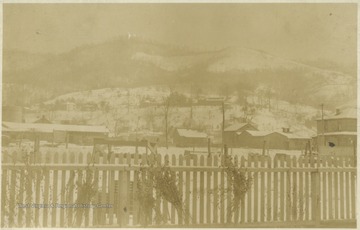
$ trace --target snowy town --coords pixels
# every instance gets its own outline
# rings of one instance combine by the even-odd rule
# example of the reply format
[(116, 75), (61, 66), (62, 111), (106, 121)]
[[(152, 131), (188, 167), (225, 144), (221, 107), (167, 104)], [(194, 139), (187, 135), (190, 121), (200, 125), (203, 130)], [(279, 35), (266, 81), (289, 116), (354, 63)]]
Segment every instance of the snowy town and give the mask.
[[(282, 6), (238, 3), (233, 6), (221, 3), (218, 8), (211, 4), (185, 4), (181, 6), (142, 4), (88, 4), (60, 4), (51, 6), (12, 4), (4, 5), (4, 35), (2, 96), (1, 187), (1, 227), (8, 228), (76, 228), (80, 227), (103, 228), (207, 228), (211, 227), (228, 228), (355, 228), (357, 223), (356, 189), (357, 173), (357, 129), (356, 6), (320, 4), (316, 7), (290, 4)], [(283, 44), (278, 44), (279, 36), (270, 32), (267, 43), (254, 37), (256, 25), (266, 32), (268, 27), (282, 34)], [(354, 40), (355, 47), (335, 45), (329, 32)], [(308, 40), (307, 20), (303, 15), (314, 19), (314, 38)], [(354, 26), (337, 32), (332, 28), (343, 23)], [(328, 16), (330, 11), (338, 17), (325, 20), (317, 20), (318, 15)], [(252, 12), (278, 12), (256, 17)], [(232, 25), (233, 20), (244, 28), (242, 32)], [(196, 22), (190, 22), (188, 18), (205, 18)], [(219, 23), (213, 20), (213, 13), (219, 16)], [(192, 39), (183, 36), (191, 31)]]

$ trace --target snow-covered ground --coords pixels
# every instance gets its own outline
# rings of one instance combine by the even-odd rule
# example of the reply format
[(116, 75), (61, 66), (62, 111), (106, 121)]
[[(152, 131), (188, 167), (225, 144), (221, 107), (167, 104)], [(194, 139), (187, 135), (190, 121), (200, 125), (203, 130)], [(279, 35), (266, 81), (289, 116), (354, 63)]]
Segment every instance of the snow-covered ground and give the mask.
[[(86, 103), (93, 102), (99, 104), (106, 104), (106, 109), (103, 108), (95, 111), (81, 111), (77, 110), (71, 111), (57, 111), (47, 112), (39, 111), (27, 114), (25, 118), (26, 122), (32, 122), (38, 119), (43, 115), (57, 124), (64, 120), (71, 120), (84, 121), (90, 125), (104, 125), (108, 127), (111, 133), (115, 133), (115, 127), (125, 127), (130, 131), (139, 131), (150, 130), (158, 132), (163, 132), (165, 127), (164, 122), (165, 107), (163, 105), (164, 99), (170, 94), (170, 90), (166, 87), (162, 86), (151, 86), (153, 87), (123, 88), (109, 88), (96, 90), (84, 91), (63, 95), (47, 102), (43, 104), (51, 104), (57, 101), (73, 101), (76, 103)], [(320, 114), (320, 108), (290, 103), (282, 100), (271, 99), (271, 111), (267, 108), (256, 108), (251, 121), (257, 125), (259, 130), (274, 131), (281, 130), (282, 127), (290, 127), (291, 131), (302, 132), (307, 135), (311, 136), (315, 134), (315, 127), (310, 127), (304, 123), (313, 119)], [(169, 127), (183, 127), (190, 122), (190, 117), (192, 117), (192, 127), (198, 129), (220, 131), (222, 126), (222, 115), (221, 106), (209, 106), (175, 107), (171, 106), (169, 110)], [(236, 95), (228, 99), (232, 103), (226, 108), (225, 117), (227, 122), (224, 126), (228, 126), (236, 120), (244, 116), (243, 107), (236, 102)], [(258, 107), (260, 98), (257, 95), (247, 97), (248, 106)], [(145, 107), (140, 107), (140, 102), (148, 99), (157, 105)], [(188, 96), (188, 92), (181, 92)]]

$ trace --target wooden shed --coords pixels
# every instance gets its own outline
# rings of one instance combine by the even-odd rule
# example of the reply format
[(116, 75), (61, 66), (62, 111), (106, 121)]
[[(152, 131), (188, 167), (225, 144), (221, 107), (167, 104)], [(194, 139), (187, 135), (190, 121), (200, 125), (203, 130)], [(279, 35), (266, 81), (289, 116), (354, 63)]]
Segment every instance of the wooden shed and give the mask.
[(194, 130), (186, 129), (177, 129), (174, 133), (174, 142), (177, 147), (203, 147), (207, 146), (208, 138), (207, 134), (205, 133)]
[(238, 132), (241, 132), (245, 130), (257, 130), (257, 129), (254, 125), (247, 123), (236, 123), (238, 124), (234, 124), (224, 129), (224, 143), (227, 144), (228, 147), (236, 147), (237, 143), (236, 144), (237, 140)]

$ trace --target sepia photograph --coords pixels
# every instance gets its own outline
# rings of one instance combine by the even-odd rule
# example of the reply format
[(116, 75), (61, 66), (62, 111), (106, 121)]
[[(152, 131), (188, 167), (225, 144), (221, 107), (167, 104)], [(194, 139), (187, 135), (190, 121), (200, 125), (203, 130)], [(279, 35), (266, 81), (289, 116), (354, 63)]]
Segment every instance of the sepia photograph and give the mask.
[(0, 228), (341, 228), (357, 228), (357, 105), (358, 3), (324, 3), (168, 2), (86, 2), (63, 3), (48, 0), (41, 2), (1, 3), (2, 19), (2, 58), (1, 221)]

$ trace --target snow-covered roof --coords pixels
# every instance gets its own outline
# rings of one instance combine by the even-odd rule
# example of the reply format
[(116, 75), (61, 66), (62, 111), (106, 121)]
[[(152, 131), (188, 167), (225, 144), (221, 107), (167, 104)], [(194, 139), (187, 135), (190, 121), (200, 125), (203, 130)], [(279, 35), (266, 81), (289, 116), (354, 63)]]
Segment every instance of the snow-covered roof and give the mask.
[(287, 133), (275, 131), (260, 131), (248, 130), (244, 130), (246, 131), (236, 133), (238, 134), (238, 135), (244, 132), (246, 132), (253, 136), (265, 136), (276, 133), (284, 136), (290, 139), (311, 139), (311, 137), (303, 134), (297, 133)]
[(54, 130), (57, 131), (82, 132), (104, 133), (106, 133), (110, 131), (104, 126), (97, 126), (75, 125), (53, 124), (30, 123), (24, 123), (6, 122), (2, 122), (2, 126), (8, 131), (29, 132), (35, 132), (52, 133)]
[(250, 130), (246, 130), (242, 132), (239, 132), (237, 133), (238, 135), (242, 133), (247, 132), (251, 135), (254, 136), (265, 136), (275, 132), (271, 131), (258, 131)]
[(289, 138), (290, 139), (311, 139), (311, 137), (303, 134), (297, 133), (287, 133), (281, 132), (283, 133), (279, 133)]
[[(347, 108), (339, 109), (339, 113), (335, 113), (331, 115), (325, 115), (324, 118), (325, 120), (338, 119), (345, 119), (349, 118), (352, 119), (356, 119), (357, 117), (357, 108), (355, 107), (345, 107)], [(321, 116), (320, 118), (317, 118), (317, 120), (322, 120)]]
[(207, 138), (207, 134), (205, 133), (200, 132), (195, 130), (185, 129), (177, 129), (178, 134), (181, 136), (185, 137), (202, 138)]
[[(325, 136), (330, 136), (335, 135), (333, 136), (342, 135), (352, 135), (356, 136), (357, 134), (357, 132), (327, 132), (329, 133), (324, 133)], [(318, 134), (318, 136), (322, 136), (322, 134)]]
[(230, 126), (229, 126), (223, 130), (226, 131), (236, 131), (247, 125), (249, 123), (236, 123), (238, 124), (234, 124)]

